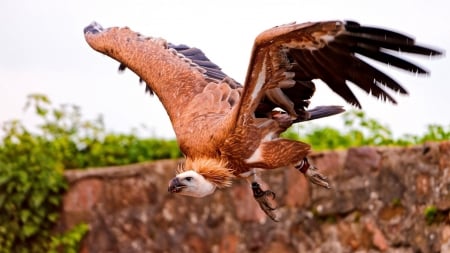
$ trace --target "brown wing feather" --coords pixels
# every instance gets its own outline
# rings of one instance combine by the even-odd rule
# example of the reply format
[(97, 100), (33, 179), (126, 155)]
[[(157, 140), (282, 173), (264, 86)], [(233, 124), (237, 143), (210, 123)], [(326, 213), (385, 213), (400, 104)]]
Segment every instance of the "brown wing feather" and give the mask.
[(240, 96), (240, 85), (236, 84), (232, 79), (225, 76), (215, 64), (211, 63), (199, 49), (194, 49), (183, 46), (176, 46), (168, 44), (164, 39), (145, 37), (127, 28), (112, 28), (104, 29), (99, 25), (94, 23), (84, 29), (86, 41), (93, 49), (111, 57), (120, 62), (120, 69), (128, 68), (137, 74), (150, 88), (158, 97), (168, 113), (181, 148), (187, 156), (192, 154), (214, 156), (219, 146), (227, 135), (230, 110), (235, 107)]
[[(333, 90), (351, 104), (361, 107), (359, 102), (348, 87), (346, 82), (349, 81), (376, 97), (395, 103), (395, 99), (387, 93), (386, 88), (405, 94), (406, 90), (397, 82), (379, 70), (373, 67), (358, 57), (358, 54), (412, 72), (422, 74), (428, 73), (424, 68), (400, 58), (401, 55), (394, 55), (395, 51), (426, 55), (440, 55), (437, 50), (416, 45), (413, 38), (385, 29), (361, 26), (355, 22), (336, 22), (317, 23), (321, 32), (315, 35), (311, 33), (311, 38), (318, 42), (316, 48), (298, 46), (288, 52), (300, 67), (308, 70), (306, 74), (296, 73), (296, 77), (307, 80), (316, 78), (321, 79)], [(288, 37), (297, 35), (291, 32), (291, 35), (284, 35)]]
[[(395, 99), (387, 92), (388, 89), (405, 94), (408, 92), (396, 81), (381, 71), (372, 66), (358, 56), (361, 55), (414, 73), (423, 74), (428, 73), (425, 69), (401, 58), (398, 52), (404, 52), (432, 56), (442, 54), (438, 50), (416, 45), (414, 39), (399, 33), (380, 28), (362, 26), (355, 22), (330, 21), (313, 23), (291, 24), (275, 27), (262, 33), (256, 38), (251, 57), (241, 102), (241, 108), (235, 116), (237, 125), (242, 124), (246, 114), (261, 116), (278, 106), (286, 110), (293, 117), (299, 117), (291, 112), (294, 111), (298, 114), (304, 113), (315, 88), (305, 89), (305, 84), (309, 84), (314, 79), (321, 79), (335, 92), (342, 97), (349, 103), (357, 107), (361, 107), (360, 103), (349, 87), (349, 81), (375, 97), (395, 103)], [(295, 73), (294, 77), (288, 74), (286, 78), (295, 81), (295, 85), (287, 88), (274, 83), (275, 74), (281, 70)], [(265, 96), (265, 91), (272, 88), (279, 88), (290, 101), (278, 103)], [(284, 108), (292, 101), (294, 109)]]

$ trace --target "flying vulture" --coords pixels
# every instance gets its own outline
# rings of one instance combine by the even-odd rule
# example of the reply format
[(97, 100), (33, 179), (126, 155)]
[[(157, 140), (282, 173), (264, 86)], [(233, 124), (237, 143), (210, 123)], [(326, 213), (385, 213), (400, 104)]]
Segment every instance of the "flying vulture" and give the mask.
[(414, 39), (403, 34), (381, 28), (364, 26), (352, 21), (329, 21), (325, 22), (293, 23), (274, 27), (261, 33), (255, 40), (246, 77), (242, 85), (227, 75), (215, 64), (209, 60), (201, 50), (183, 45), (174, 45), (163, 39), (144, 36), (127, 28), (103, 28), (95, 21), (84, 29), (85, 40), (93, 49), (120, 62), (120, 70), (128, 68), (137, 74), (147, 85), (147, 90), (157, 95), (169, 115), (181, 150), (185, 156), (185, 162), (177, 169), (177, 174), (169, 183), (168, 192), (195, 197), (203, 197), (211, 194), (218, 188), (230, 187), (234, 178), (245, 178), (249, 181), (254, 197), (264, 212), (276, 221), (275, 208), (271, 199), (275, 197), (275, 192), (261, 189), (258, 171), (287, 167), (295, 168), (316, 184), (329, 188), (329, 182), (307, 159), (311, 146), (305, 143), (279, 137), (283, 132), (295, 123), (311, 120), (336, 114), (345, 110), (340, 106), (323, 106), (307, 109), (315, 90), (314, 79), (320, 79), (336, 93), (353, 106), (360, 108), (360, 103), (347, 84), (352, 83), (373, 96), (382, 100), (397, 103), (388, 91), (406, 94), (406, 90), (395, 80), (366, 62), (362, 56), (417, 74), (428, 74), (427, 70), (402, 58), (400, 52), (429, 56), (441, 55), (440, 51), (416, 44)]

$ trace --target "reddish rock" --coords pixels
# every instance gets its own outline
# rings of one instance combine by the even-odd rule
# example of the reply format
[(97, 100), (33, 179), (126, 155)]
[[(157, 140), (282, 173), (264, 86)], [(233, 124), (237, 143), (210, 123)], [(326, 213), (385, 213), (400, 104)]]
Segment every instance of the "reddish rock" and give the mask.
[(79, 253), (89, 253), (89, 251), (86, 243), (81, 243), (79, 250)]
[(109, 209), (115, 210), (128, 207), (133, 206), (141, 205), (148, 202), (149, 197), (146, 195), (157, 192), (155, 191), (157, 190), (151, 189), (151, 185), (146, 184), (144, 180), (138, 180), (133, 177), (128, 177), (124, 178), (120, 178), (119, 180), (110, 180), (108, 184), (105, 184), (105, 193), (108, 199), (106, 204)]
[(450, 242), (450, 225), (445, 225), (443, 229), (442, 230), (441, 236), (442, 238), (442, 243), (446, 243)]
[(323, 238), (316, 247), (318, 252), (324, 252), (322, 253), (329, 252), (342, 253), (343, 251), (344, 246), (339, 240), (339, 233), (338, 229), (334, 226), (330, 224), (324, 224), (322, 227)]
[(94, 217), (94, 206), (102, 202), (103, 194), (104, 193), (102, 181), (94, 178), (88, 178), (72, 184), (69, 191), (64, 195), (63, 200), (63, 212), (61, 216), (62, 223), (57, 226), (64, 229), (69, 229), (83, 221), (91, 221)]
[(292, 207), (303, 207), (307, 205), (309, 201), (310, 191), (310, 184), (303, 174), (295, 170), (289, 169), (291, 170), (286, 170), (286, 184), (287, 192), (285, 196), (284, 195), (285, 201), (285, 205)]
[(186, 244), (190, 249), (193, 252), (207, 252), (208, 247), (207, 243), (208, 242), (196, 235), (189, 235), (186, 240)]
[(294, 253), (295, 251), (289, 248), (285, 243), (274, 241), (272, 241), (263, 252), (268, 253), (290, 253), (290, 252)]
[(383, 206), (379, 212), (378, 216), (380, 219), (382, 221), (390, 223), (397, 223), (402, 219), (404, 214), (405, 214), (405, 208), (399, 205), (385, 205), (387, 206)]
[(339, 240), (341, 241), (343, 245), (350, 247), (352, 251), (356, 251), (360, 247), (363, 242), (361, 236), (361, 228), (359, 224), (353, 223), (354, 224), (347, 222), (344, 221), (337, 224)]
[(438, 200), (436, 204), (436, 207), (441, 211), (446, 211), (450, 210), (450, 193), (446, 193), (448, 194), (443, 194)]
[(344, 168), (344, 165), (346, 158), (347, 153), (343, 151), (329, 151), (327, 152), (321, 152), (313, 153), (309, 156), (311, 164), (318, 168), (322, 173), (328, 177), (333, 177), (340, 174)]
[[(247, 184), (237, 184), (231, 189), (232, 195), (232, 199), (234, 203), (235, 211), (237, 219), (243, 222), (247, 222), (251, 221), (256, 222), (264, 222), (267, 218), (264, 212), (260, 208), (258, 204), (254, 199), (253, 194), (249, 185)], [(266, 184), (261, 184), (262, 189), (266, 189)]]
[[(439, 159), (439, 168), (442, 170), (446, 169), (449, 170), (450, 168), (450, 141), (445, 141), (447, 142), (441, 142), (439, 145), (440, 158)], [(447, 173), (448, 177), (450, 177), (448, 174), (450, 174), (450, 173)], [(450, 180), (446, 180), (449, 181), (450, 181)]]
[[(450, 175), (449, 158), (450, 142), (441, 142), (404, 148), (378, 147), (357, 148), (347, 151), (317, 153), (310, 156), (310, 162), (331, 178), (333, 189), (327, 190), (311, 184), (299, 173), (292, 169), (274, 170), (264, 174), (266, 182), (262, 187), (276, 192), (280, 222), (273, 222), (262, 212), (253, 197), (249, 184), (243, 180), (237, 180), (231, 188), (217, 191), (214, 195), (200, 199), (174, 195), (167, 193), (167, 183), (179, 161), (164, 161), (109, 168), (73, 171), (66, 173), (71, 186), (64, 197), (60, 223), (57, 228), (63, 230), (81, 222), (89, 222), (90, 229), (80, 249), (82, 253), (101, 252), (178, 252), (182, 253), (199, 252), (233, 253), (238, 252), (368, 252), (376, 251), (397, 252), (447, 252), (450, 248), (450, 229), (445, 216), (450, 208)], [(446, 221), (427, 225), (423, 211), (426, 206), (436, 206), (439, 213), (439, 218)]]
[(423, 165), (426, 164), (439, 164), (439, 162), (441, 155), (440, 149), (439, 145), (435, 145), (438, 143), (431, 142), (427, 142), (420, 146), (415, 146), (410, 149), (415, 150), (419, 149), (421, 153), (421, 156), (418, 156), (415, 160)]
[(387, 250), (389, 246), (387, 241), (383, 233), (382, 232), (372, 220), (370, 220), (365, 223), (365, 228), (369, 233), (371, 237), (372, 241), (372, 243), (377, 249), (381, 251), (385, 251)]
[(90, 212), (92, 208), (95, 204), (99, 202), (100, 198), (103, 197), (102, 181), (98, 179), (93, 178), (89, 178), (84, 180), (76, 182), (70, 186), (70, 190), (65, 194), (63, 207), (65, 212)]
[(425, 196), (429, 195), (431, 189), (430, 188), (430, 176), (426, 174), (422, 173), (416, 176), (416, 192), (418, 195)]
[(219, 253), (236, 253), (240, 252), (238, 250), (239, 238), (237, 235), (233, 234), (229, 234), (225, 236), (221, 239), (221, 241)]
[(441, 239), (440, 252), (444, 253), (445, 252), (450, 252), (450, 226), (446, 224), (442, 230), (441, 235)]
[(378, 171), (380, 168), (381, 160), (381, 156), (375, 147), (365, 146), (367, 147), (363, 147), (353, 148), (348, 149), (347, 158), (345, 162), (345, 168), (353, 173), (356, 173), (360, 175), (368, 175), (372, 171)]

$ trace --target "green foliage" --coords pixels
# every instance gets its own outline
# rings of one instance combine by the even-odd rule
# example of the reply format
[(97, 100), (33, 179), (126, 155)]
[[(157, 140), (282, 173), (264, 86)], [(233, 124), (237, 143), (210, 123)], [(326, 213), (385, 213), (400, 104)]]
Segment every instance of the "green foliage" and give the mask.
[[(48, 252), (51, 248), (50, 240), (54, 235), (50, 232), (58, 219), (62, 193), (68, 187), (63, 177), (63, 165), (58, 148), (59, 139), (55, 136), (52, 140), (43, 136), (36, 136), (31, 133), (18, 121), (9, 121), (2, 126), (5, 136), (0, 147), (0, 214), (0, 252)], [(44, 115), (49, 111), (37, 104), (36, 111), (39, 115)], [(46, 98), (37, 96), (32, 98), (39, 102), (46, 102)], [(77, 243), (73, 240), (67, 249), (75, 249)]]
[(48, 143), (45, 139), (32, 136), (18, 121), (12, 121), (4, 127), (6, 135), (0, 148), (0, 214), (0, 252), (46, 252), (45, 247), (50, 237), (50, 230), (58, 218), (61, 195), (66, 186), (62, 173), (62, 168), (51, 149), (45, 149)]
[(70, 230), (62, 234), (54, 236), (51, 239), (49, 253), (58, 253), (62, 252), (69, 253), (75, 253), (79, 252), (79, 242), (83, 239), (84, 235), (88, 232), (89, 228), (87, 224), (82, 223), (76, 226)]
[(422, 143), (420, 142), (431, 141), (450, 140), (450, 125), (446, 128), (442, 126), (434, 124), (430, 125), (428, 125), (428, 128), (426, 134), (417, 138), (416, 142)]
[(179, 158), (181, 155), (176, 140), (161, 140), (149, 138), (148, 139), (140, 138), (133, 134), (117, 134), (107, 133), (100, 139), (91, 139), (87, 138), (82, 140), (82, 145), (77, 146), (79, 147), (65, 163), (65, 169), (77, 168), (96, 167), (102, 166), (126, 164), (169, 158)]
[(399, 198), (393, 198), (391, 201), (391, 206), (394, 207), (400, 207), (402, 206), (401, 199)]
[(429, 205), (424, 208), (423, 214), (425, 220), (428, 225), (439, 224), (448, 223), (449, 221), (449, 210), (440, 210), (434, 205)]
[(54, 107), (45, 95), (33, 94), (28, 97), (26, 108), (33, 107), (35, 113), (42, 122), (38, 127), (39, 133), (32, 135), (32, 138), (44, 138), (47, 142), (47, 149), (50, 149), (62, 168), (67, 169), (120, 165), (167, 158), (177, 158), (181, 156), (176, 140), (164, 140), (152, 138), (139, 138), (135, 133), (125, 134), (119, 134), (107, 132), (101, 115), (93, 120), (84, 120), (79, 106), (65, 104), (58, 107)]
[(389, 145), (403, 146), (423, 143), (427, 141), (435, 141), (450, 140), (450, 124), (447, 128), (437, 125), (429, 125), (426, 133), (421, 136), (408, 134), (396, 139), (393, 135), (389, 127), (378, 122), (377, 120), (367, 117), (363, 111), (352, 110), (343, 114), (342, 118), (345, 131), (341, 131), (335, 128), (327, 126), (314, 126), (308, 129), (300, 128), (296, 131), (302, 131), (301, 135), (292, 128), (282, 135), (289, 138), (303, 141), (310, 144), (316, 150), (341, 149), (350, 147), (354, 147), (370, 145), (382, 146)]
[(430, 205), (431, 206), (427, 206), (424, 210), (424, 215), (425, 219), (427, 222), (427, 224), (432, 224), (436, 219), (438, 214), (438, 210), (436, 206)]

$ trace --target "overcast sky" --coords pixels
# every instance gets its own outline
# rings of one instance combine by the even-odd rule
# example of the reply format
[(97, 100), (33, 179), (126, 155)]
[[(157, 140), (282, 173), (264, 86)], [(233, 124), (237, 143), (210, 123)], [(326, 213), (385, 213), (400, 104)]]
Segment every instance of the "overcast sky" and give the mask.
[[(92, 50), (85, 41), (82, 32), (84, 27), (94, 20), (105, 26), (126, 26), (145, 35), (164, 38), (175, 44), (185, 44), (202, 49), (211, 60), (220, 66), (229, 75), (240, 82), (244, 80), (252, 44), (256, 35), (267, 28), (294, 21), (300, 22), (340, 19), (350, 19), (364, 24), (391, 28), (414, 36), (418, 42), (448, 51), (450, 44), (449, 1), (395, 1), (391, 0), (363, 1), (319, 1), (289, 1), (271, 0), (249, 1), (182, 1), (145, 0), (137, 1), (87, 1), (13, 0), (0, 3), (0, 122), (16, 118), (24, 120), (29, 126), (36, 123), (29, 113), (24, 113), (22, 109), (28, 94), (37, 92), (47, 94), (55, 104), (72, 103), (81, 106), (85, 118), (94, 118), (99, 114), (103, 115), (108, 129), (119, 132), (128, 132), (131, 128), (146, 124), (150, 129), (150, 134), (160, 137), (174, 137), (170, 122), (158, 99), (144, 94), (144, 87), (138, 84), (138, 78), (130, 70), (120, 75), (117, 71), (118, 63)], [(398, 105), (385, 104), (354, 89), (367, 114), (389, 125), (396, 135), (407, 133), (419, 134), (424, 132), (426, 125), (435, 123), (443, 125), (450, 125), (450, 65), (449, 56), (430, 60), (426, 57), (411, 58), (432, 72), (429, 77), (419, 77), (392, 69), (386, 70), (410, 92), (410, 96), (397, 96)], [(345, 105), (344, 101), (334, 94), (323, 84), (319, 84), (312, 105), (336, 104)], [(316, 121), (320, 124), (336, 124), (336, 119)]]

